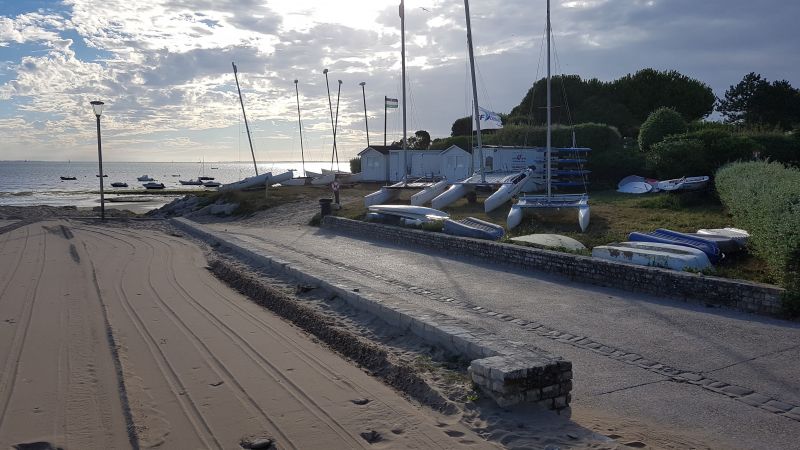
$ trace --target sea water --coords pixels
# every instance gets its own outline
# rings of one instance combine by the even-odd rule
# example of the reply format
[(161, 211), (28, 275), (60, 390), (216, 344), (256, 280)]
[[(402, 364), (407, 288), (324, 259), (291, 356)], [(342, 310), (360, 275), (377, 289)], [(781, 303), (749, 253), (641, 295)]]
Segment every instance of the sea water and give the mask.
[[(27, 206), (42, 205), (88, 207), (98, 206), (100, 184), (98, 162), (91, 162), (0, 161), (0, 205)], [(146, 175), (165, 185), (165, 190), (198, 190), (204, 187), (193, 185), (180, 185), (179, 180), (195, 179), (199, 176), (215, 177), (215, 181), (225, 184), (255, 175), (252, 162), (103, 162), (103, 172), (109, 176), (103, 179), (104, 192), (112, 198), (115, 191), (145, 191), (137, 177)], [(276, 174), (294, 170), (294, 177), (304, 176), (302, 163), (298, 161), (281, 162), (258, 162), (259, 174), (270, 172)], [(305, 169), (318, 173), (323, 169), (331, 169), (330, 162), (305, 162)], [(156, 190), (147, 192), (161, 198), (161, 204), (171, 200), (170, 196), (161, 194)], [(128, 188), (111, 188), (111, 182), (124, 182), (128, 184)], [(77, 178), (72, 181), (61, 181), (60, 176)], [(341, 170), (349, 170), (346, 163), (340, 166)]]

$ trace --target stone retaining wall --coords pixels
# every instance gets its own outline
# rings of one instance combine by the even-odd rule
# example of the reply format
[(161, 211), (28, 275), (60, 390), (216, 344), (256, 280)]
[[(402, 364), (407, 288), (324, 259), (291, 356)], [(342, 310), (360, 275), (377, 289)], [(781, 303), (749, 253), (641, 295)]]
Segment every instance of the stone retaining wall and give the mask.
[(637, 292), (697, 301), (765, 315), (780, 315), (782, 289), (775, 286), (644, 266), (640, 266), (603, 260), (590, 257), (529, 247), (447, 235), (442, 233), (432, 232), (353, 220), (327, 215), (322, 222), (322, 226), (343, 233), (388, 241), (400, 245), (410, 245), (445, 252), (452, 255), (478, 258), (482, 261), (504, 264), (520, 269), (546, 272), (564, 276), (576, 281)]

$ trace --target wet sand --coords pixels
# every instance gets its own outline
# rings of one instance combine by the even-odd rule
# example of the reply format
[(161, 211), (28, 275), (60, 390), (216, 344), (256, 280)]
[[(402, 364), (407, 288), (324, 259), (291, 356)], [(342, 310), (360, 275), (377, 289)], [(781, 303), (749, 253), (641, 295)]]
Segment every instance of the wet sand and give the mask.
[(0, 235), (0, 392), (0, 448), (31, 442), (46, 442), (69, 449), (110, 448), (238, 448), (242, 440), (273, 438), (279, 448), (493, 448), (457, 420), (414, 405), (381, 383), (218, 281), (205, 269), (206, 259), (197, 245), (154, 230), (104, 227), (78, 221), (55, 220), (34, 223)]

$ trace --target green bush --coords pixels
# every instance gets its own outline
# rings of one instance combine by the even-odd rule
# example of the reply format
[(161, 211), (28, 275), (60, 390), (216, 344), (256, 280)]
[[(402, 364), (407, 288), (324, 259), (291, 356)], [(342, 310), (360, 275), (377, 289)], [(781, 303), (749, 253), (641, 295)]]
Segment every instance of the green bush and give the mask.
[(681, 115), (672, 108), (662, 107), (652, 112), (644, 123), (640, 126), (638, 141), (640, 150), (646, 152), (650, 150), (653, 145), (660, 142), (668, 136), (687, 132), (687, 124)]
[(350, 172), (354, 174), (356, 173), (360, 173), (361, 171), (361, 158), (359, 157), (354, 157), (349, 160)]
[(669, 137), (653, 146), (648, 155), (648, 167), (658, 177), (664, 179), (688, 176), (711, 175), (720, 167), (729, 162), (752, 159), (754, 155), (764, 148), (744, 135), (734, 135), (722, 129), (708, 128), (702, 130)]
[(800, 216), (800, 169), (791, 168), (779, 163), (759, 161), (729, 164), (716, 173), (716, 187), (721, 200), (732, 216), (736, 226), (747, 230), (751, 233), (750, 246), (755, 253), (766, 261), (775, 279), (790, 291), (786, 297), (789, 301), (800, 298)]
[(748, 135), (751, 139), (762, 146), (763, 150), (760, 154), (761, 158), (772, 160), (795, 166), (800, 168), (800, 136), (774, 132), (770, 133), (752, 133)]

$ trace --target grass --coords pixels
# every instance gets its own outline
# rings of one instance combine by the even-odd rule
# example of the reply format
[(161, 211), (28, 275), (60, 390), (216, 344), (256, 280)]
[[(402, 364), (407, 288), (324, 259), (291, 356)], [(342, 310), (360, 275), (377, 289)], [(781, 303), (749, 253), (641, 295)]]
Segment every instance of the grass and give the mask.
[[(509, 238), (534, 233), (548, 233), (564, 235), (577, 240), (590, 249), (595, 246), (627, 240), (628, 233), (635, 231), (648, 232), (660, 227), (682, 232), (694, 232), (700, 228), (720, 228), (733, 225), (732, 221), (713, 192), (662, 193), (637, 196), (618, 193), (612, 190), (595, 192), (590, 193), (591, 223), (586, 233), (581, 233), (578, 223), (576, 210), (568, 210), (527, 214), (520, 226), (507, 233), (503, 240), (510, 243)], [(226, 201), (239, 203), (240, 207), (234, 214), (245, 215), (290, 202), (333, 197), (328, 187), (303, 186), (270, 188), (266, 195), (263, 190), (231, 193), (199, 192), (211, 202), (222, 196)], [(748, 253), (727, 257), (716, 266), (715, 275), (730, 278), (737, 278), (768, 283), (775, 283), (768, 271), (764, 261)], [(476, 201), (471, 203), (466, 199), (462, 199), (444, 209), (456, 220), (470, 216), (498, 224), (505, 225), (510, 203), (487, 214), (483, 209), (483, 201), (489, 193), (479, 193)], [(342, 208), (333, 214), (362, 221), (367, 210), (363, 205), (363, 196), (379, 189), (380, 184), (359, 184), (354, 186), (343, 186), (340, 192), (342, 197)], [(417, 191), (405, 190), (394, 203), (408, 205), (410, 196)], [(590, 251), (568, 251), (572, 253), (588, 255)]]

